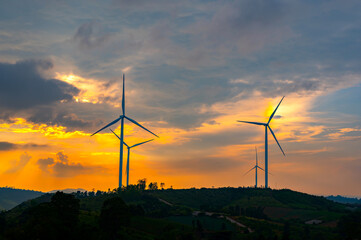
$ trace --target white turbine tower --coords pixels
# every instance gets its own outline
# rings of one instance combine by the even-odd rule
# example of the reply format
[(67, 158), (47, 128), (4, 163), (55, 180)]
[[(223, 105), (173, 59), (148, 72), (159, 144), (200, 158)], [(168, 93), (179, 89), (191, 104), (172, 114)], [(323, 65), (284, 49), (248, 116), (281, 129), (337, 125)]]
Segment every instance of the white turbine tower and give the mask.
[(120, 155), (119, 174), (119, 187), (121, 190), (122, 184), (122, 175), (123, 157), (123, 153), (124, 133), (124, 119), (128, 120), (134, 124), (142, 128), (152, 134), (158, 137), (157, 135), (150, 131), (134, 120), (130, 118), (125, 115), (125, 76), (123, 73), (123, 82), (122, 101), (122, 115), (121, 115), (116, 119), (102, 128), (95, 132), (90, 136), (92, 136), (105, 129), (115, 124), (120, 121), (121, 121), (120, 141)]
[(256, 152), (256, 165), (244, 174), (244, 175), (248, 174), (251, 170), (255, 169), (255, 188), (257, 188), (257, 177), (258, 179), (257, 175), (257, 172), (258, 168), (264, 171), (264, 169), (258, 166), (258, 159), (257, 152), (257, 148), (255, 148)]
[[(126, 186), (129, 186), (129, 173), (130, 157), (130, 149), (135, 147), (146, 143), (154, 140), (155, 139), (150, 139), (152, 140), (148, 140), (140, 143), (135, 144), (131, 146), (127, 145), (126, 142), (123, 141), (124, 145), (126, 146), (128, 151), (127, 152), (127, 160), (126, 171), (127, 175)], [(111, 129), (110, 129), (113, 134), (120, 140), (122, 139)]]
[(281, 100), (272, 114), (269, 119), (267, 123), (252, 122), (244, 121), (237, 121), (240, 122), (258, 125), (265, 126), (265, 188), (268, 188), (268, 129), (269, 129), (274, 138), (283, 154), (285, 157), (285, 154), (274, 133), (270, 127), (269, 124), (272, 119), (274, 115), (281, 103), (284, 98), (284, 95)]

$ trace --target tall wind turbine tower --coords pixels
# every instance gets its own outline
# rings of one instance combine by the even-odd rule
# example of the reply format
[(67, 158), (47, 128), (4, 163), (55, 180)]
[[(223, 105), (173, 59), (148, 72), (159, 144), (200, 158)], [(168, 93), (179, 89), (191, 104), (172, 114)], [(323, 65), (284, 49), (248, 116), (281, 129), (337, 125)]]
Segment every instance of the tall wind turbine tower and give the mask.
[(255, 169), (255, 188), (257, 188), (257, 182), (258, 176), (257, 172), (258, 168), (264, 171), (264, 169), (258, 166), (258, 158), (257, 149), (255, 146), (256, 154), (256, 165), (244, 174), (244, 175), (248, 174), (251, 170)]
[(159, 136), (158, 136), (149, 130), (144, 127), (140, 124), (134, 120), (130, 118), (125, 115), (125, 76), (123, 73), (123, 81), (122, 100), (122, 115), (121, 115), (116, 119), (102, 128), (95, 132), (90, 136), (92, 136), (105, 129), (115, 124), (120, 121), (121, 121), (120, 140), (120, 154), (119, 159), (120, 157), (119, 170), (119, 187), (121, 190), (122, 184), (122, 174), (123, 158), (123, 154), (124, 134), (124, 119), (128, 120), (134, 124), (140, 127), (159, 138)]
[[(152, 140), (148, 140), (140, 143), (135, 144), (131, 146), (130, 146), (123, 141), (124, 145), (127, 147), (127, 158), (126, 171), (127, 175), (126, 184), (127, 188), (129, 185), (129, 173), (130, 157), (130, 149), (146, 143), (154, 140), (155, 139), (150, 139)], [(122, 139), (111, 129), (110, 129), (113, 134), (120, 140)]]
[(243, 121), (237, 121), (240, 122), (247, 123), (256, 125), (260, 125), (265, 127), (265, 188), (268, 188), (268, 129), (269, 129), (274, 138), (283, 154), (285, 157), (285, 154), (274, 133), (269, 125), (277, 110), (281, 103), (284, 98), (284, 95), (274, 111), (269, 118), (268, 122), (266, 123), (253, 122)]

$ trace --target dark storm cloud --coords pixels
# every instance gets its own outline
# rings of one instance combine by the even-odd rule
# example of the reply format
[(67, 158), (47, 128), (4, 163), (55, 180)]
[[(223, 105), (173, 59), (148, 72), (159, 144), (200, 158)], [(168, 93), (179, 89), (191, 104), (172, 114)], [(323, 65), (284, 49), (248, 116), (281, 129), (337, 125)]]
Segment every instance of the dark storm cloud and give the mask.
[(0, 142), (0, 151), (6, 151), (18, 149), (26, 149), (43, 148), (48, 147), (48, 145), (39, 144), (31, 143), (21, 144), (17, 144), (9, 142)]
[(0, 63), (0, 108), (8, 110), (20, 110), (29, 108), (40, 105), (48, 105), (61, 100), (69, 101), (80, 92), (76, 87), (62, 81), (55, 79), (46, 79), (41, 75), (41, 71), (48, 70), (53, 67), (52, 61), (44, 60), (27, 60), (14, 63), (16, 64), (6, 63)]
[(104, 167), (98, 166), (87, 166), (80, 163), (71, 163), (69, 160), (67, 155), (66, 155), (62, 152), (58, 152), (56, 155), (56, 159), (52, 158), (50, 158), (38, 159), (37, 163), (39, 167), (42, 171), (53, 175), (57, 177), (73, 177), (79, 175), (91, 173), (94, 171), (101, 172), (105, 171)]
[[(66, 130), (84, 129), (90, 126), (92, 126), (92, 122), (90, 121), (84, 120), (79, 118), (75, 113), (71, 113), (67, 110), (66, 110), (62, 107), (58, 106), (58, 108), (54, 107), (39, 107), (34, 109), (31, 114), (28, 118), (28, 120), (34, 123), (45, 123), (49, 125), (58, 125), (65, 126), (69, 129)], [(73, 104), (77, 104), (79, 103), (75, 103)]]
[[(0, 63), (0, 111), (1, 109), (0, 118), (10, 121), (11, 117), (21, 117), (25, 118), (29, 121), (34, 123), (65, 126), (67, 130), (82, 129), (90, 126), (91, 122), (80, 118), (74, 113), (71, 112), (63, 106), (67, 103), (72, 102), (73, 97), (77, 95), (80, 91), (77, 87), (62, 81), (55, 79), (48, 79), (43, 76), (42, 71), (50, 70), (53, 66), (52, 62), (47, 60), (27, 60), (14, 63), (16, 64), (4, 63)], [(82, 103), (73, 103), (77, 105)]]

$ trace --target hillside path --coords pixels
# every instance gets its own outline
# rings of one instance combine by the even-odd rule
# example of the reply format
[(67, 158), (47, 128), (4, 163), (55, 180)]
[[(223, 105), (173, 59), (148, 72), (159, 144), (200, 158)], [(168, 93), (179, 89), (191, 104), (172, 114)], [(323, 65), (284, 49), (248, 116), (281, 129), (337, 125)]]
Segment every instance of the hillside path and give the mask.
[(158, 200), (170, 206), (172, 206), (174, 205), (160, 198), (158, 198)]
[[(219, 214), (220, 216), (218, 217), (223, 218), (224, 218), (230, 222), (237, 225), (238, 226), (243, 228), (247, 228), (250, 233), (254, 232), (255, 231), (245, 225), (231, 218), (232, 217), (224, 216), (223, 214), (211, 212), (205, 212), (205, 215), (210, 216), (212, 216), (214, 214)], [(169, 201), (163, 200), (165, 199), (158, 198), (159, 201), (164, 203), (170, 206), (173, 206), (173, 204), (168, 202)], [(197, 215), (202, 212), (199, 211), (195, 211), (191, 214), (194, 216), (199, 216)]]

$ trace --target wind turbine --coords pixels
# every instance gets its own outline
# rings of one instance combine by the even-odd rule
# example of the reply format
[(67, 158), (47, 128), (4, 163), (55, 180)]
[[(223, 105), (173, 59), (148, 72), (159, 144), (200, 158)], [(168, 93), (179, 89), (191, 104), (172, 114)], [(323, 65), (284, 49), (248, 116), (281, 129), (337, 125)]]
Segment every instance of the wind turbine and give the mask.
[[(135, 147), (146, 143), (154, 140), (155, 139), (150, 139), (152, 140), (148, 140), (140, 143), (135, 144), (131, 146), (127, 145), (123, 140), (124, 145), (126, 146), (128, 151), (127, 158), (127, 163), (126, 167), (127, 177), (126, 186), (129, 186), (129, 168), (130, 160), (129, 162), (130, 156), (130, 149)], [(111, 129), (110, 129), (113, 134), (120, 140), (122, 139)]]
[(274, 115), (278, 108), (284, 98), (284, 95), (274, 111), (269, 118), (268, 122), (266, 123), (253, 122), (243, 121), (237, 121), (240, 122), (247, 123), (251, 124), (260, 125), (265, 127), (265, 188), (268, 188), (268, 129), (269, 129), (274, 138), (283, 154), (285, 157), (285, 154), (274, 133), (269, 125), (269, 124), (274, 116)]
[(257, 170), (258, 168), (264, 171), (264, 169), (258, 166), (258, 158), (257, 153), (257, 149), (255, 146), (256, 154), (256, 165), (244, 174), (244, 175), (248, 174), (251, 170), (255, 169), (255, 188), (257, 188)]
[(140, 127), (159, 138), (159, 136), (158, 136), (149, 130), (144, 127), (140, 124), (134, 120), (130, 118), (125, 115), (125, 76), (123, 73), (123, 82), (122, 101), (122, 115), (121, 115), (116, 119), (97, 131), (92, 134), (91, 136), (92, 136), (105, 129), (115, 124), (120, 121), (121, 121), (120, 141), (120, 155), (119, 174), (119, 186), (120, 190), (122, 186), (122, 175), (123, 157), (123, 153), (124, 133), (124, 119), (128, 120), (134, 124)]

